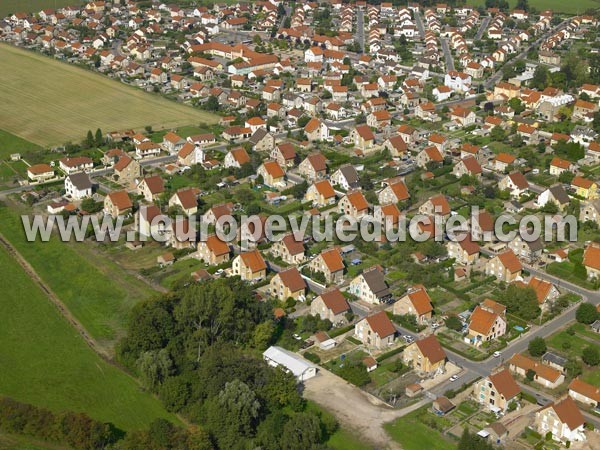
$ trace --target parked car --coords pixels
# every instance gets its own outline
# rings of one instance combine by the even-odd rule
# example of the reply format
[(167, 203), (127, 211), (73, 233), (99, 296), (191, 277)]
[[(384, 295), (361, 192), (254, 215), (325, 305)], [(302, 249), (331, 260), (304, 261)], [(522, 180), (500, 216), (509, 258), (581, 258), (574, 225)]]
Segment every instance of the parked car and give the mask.
[(496, 358), (500, 357), (501, 356), (501, 352), (497, 351), (496, 350), (493, 354), (493, 357)]
[(449, 382), (456, 382), (454, 381), (458, 380), (459, 376), (458, 375), (455, 375), (451, 376), (449, 380), (451, 381)]

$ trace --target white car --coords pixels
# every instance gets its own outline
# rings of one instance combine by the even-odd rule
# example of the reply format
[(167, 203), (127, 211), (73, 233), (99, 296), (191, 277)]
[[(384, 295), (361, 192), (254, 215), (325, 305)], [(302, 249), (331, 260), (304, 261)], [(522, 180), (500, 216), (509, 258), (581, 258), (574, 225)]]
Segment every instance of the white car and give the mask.
[(501, 356), (501, 352), (497, 351), (496, 350), (493, 354), (493, 357), (496, 358), (500, 357)]
[(301, 336), (295, 333), (291, 336), (296, 340), (300, 340), (302, 339)]
[(449, 378), (450, 382), (454, 382), (454, 381), (458, 380), (459, 376), (458, 375), (454, 375)]

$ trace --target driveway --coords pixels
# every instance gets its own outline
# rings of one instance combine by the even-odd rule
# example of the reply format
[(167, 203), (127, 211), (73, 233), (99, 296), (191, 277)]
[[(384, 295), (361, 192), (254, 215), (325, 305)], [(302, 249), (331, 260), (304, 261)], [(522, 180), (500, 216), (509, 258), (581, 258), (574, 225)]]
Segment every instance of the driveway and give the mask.
[(379, 448), (394, 449), (401, 449), (400, 445), (391, 440), (383, 427), (385, 423), (390, 422), (431, 401), (426, 399), (401, 410), (395, 410), (373, 396), (352, 385), (339, 377), (324, 369), (320, 369), (318, 375), (305, 382), (304, 396), (331, 412), (340, 422), (342, 426)]

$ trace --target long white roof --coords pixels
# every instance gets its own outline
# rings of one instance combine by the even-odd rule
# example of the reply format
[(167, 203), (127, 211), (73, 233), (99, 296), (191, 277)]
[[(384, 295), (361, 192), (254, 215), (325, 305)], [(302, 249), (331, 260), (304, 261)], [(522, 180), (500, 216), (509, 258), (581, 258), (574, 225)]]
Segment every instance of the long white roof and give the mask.
[(264, 357), (286, 368), (290, 371), (297, 377), (299, 377), (309, 369), (316, 368), (316, 366), (295, 353), (289, 351), (277, 346), (270, 346), (263, 354)]

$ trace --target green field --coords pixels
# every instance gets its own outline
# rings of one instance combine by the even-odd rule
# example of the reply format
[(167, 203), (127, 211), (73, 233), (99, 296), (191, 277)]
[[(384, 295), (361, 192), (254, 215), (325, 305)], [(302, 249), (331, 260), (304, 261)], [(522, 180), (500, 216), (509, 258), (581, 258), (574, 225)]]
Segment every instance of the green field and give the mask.
[(38, 152), (43, 150), (42, 147), (21, 138), (15, 135), (0, 129), (0, 160), (9, 159), (11, 154), (15, 153), (19, 153), (23, 156), (28, 153), (33, 152)]
[(155, 130), (202, 123), (217, 123), (217, 116), (168, 100), (158, 95), (149, 94), (92, 72), (31, 52), (2, 44), (0, 48), (0, 105), (0, 123), (3, 129), (38, 145), (57, 145), (70, 141), (80, 141), (84, 139), (88, 130), (100, 128), (105, 132), (130, 128), (141, 129), (150, 124)]
[(48, 8), (57, 9), (61, 7), (72, 5), (77, 6), (82, 4), (83, 2), (79, 0), (0, 0), (0, 18), (16, 12), (30, 12), (37, 13), (42, 10)]
[(11, 204), (10, 208), (0, 205), (0, 230), (4, 235), (17, 249), (87, 330), (110, 353), (115, 341), (123, 335), (125, 330), (129, 311), (139, 301), (150, 297), (155, 293), (147, 284), (128, 273), (108, 258), (96, 252), (91, 243), (62, 243), (55, 234), (48, 242), (26, 242), (19, 211)]
[(4, 276), (0, 277), (0, 309), (3, 313), (0, 329), (0, 359), (2, 366), (0, 373), (0, 394), (57, 411), (64, 410), (82, 411), (99, 420), (111, 422), (124, 430), (145, 428), (156, 417), (173, 417), (166, 413), (157, 399), (143, 392), (135, 380), (97, 356), (85, 343), (22, 269), (9, 255), (4, 248), (0, 248), (0, 269)]
[[(572, 2), (566, 2), (563, 0), (529, 0), (528, 5), (540, 11), (549, 9), (557, 12), (561, 12), (569, 14), (581, 14), (588, 9), (600, 8), (600, 3), (595, 0), (579, 0)], [(485, 0), (467, 0), (466, 4), (474, 6), (485, 6)], [(517, 0), (509, 0), (509, 3), (512, 9), (516, 6)]]
[(452, 450), (456, 448), (453, 442), (445, 438), (437, 431), (432, 429), (426, 425), (419, 421), (419, 410), (418, 410), (383, 426), (394, 441), (398, 442), (404, 450), (420, 450), (424, 449), (431, 450)]

